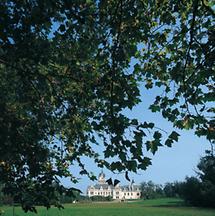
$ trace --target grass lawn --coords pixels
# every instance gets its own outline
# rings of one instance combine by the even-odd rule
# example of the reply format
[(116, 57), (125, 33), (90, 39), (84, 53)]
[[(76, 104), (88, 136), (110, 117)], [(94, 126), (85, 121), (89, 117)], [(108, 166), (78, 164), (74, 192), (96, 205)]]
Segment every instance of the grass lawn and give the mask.
[[(38, 215), (41, 216), (215, 216), (215, 209), (208, 209), (188, 207), (183, 206), (183, 201), (176, 199), (157, 199), (155, 200), (139, 201), (135, 202), (115, 203), (87, 203), (83, 204), (79, 203), (75, 204), (66, 204), (64, 210), (59, 210), (55, 208), (52, 208), (47, 211), (44, 207), (38, 207)], [(30, 213), (25, 214), (19, 207), (15, 207), (15, 216), (31, 216), (36, 214)], [(13, 216), (12, 207), (2, 207), (5, 211), (4, 216)]]

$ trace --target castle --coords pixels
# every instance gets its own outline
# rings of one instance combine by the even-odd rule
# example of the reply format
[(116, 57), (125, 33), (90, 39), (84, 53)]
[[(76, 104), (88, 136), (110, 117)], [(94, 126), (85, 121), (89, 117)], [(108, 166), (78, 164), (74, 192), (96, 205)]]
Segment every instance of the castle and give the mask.
[(121, 186), (120, 187), (119, 182), (116, 186), (110, 185), (106, 182), (105, 175), (102, 171), (99, 175), (98, 182), (98, 183), (94, 185), (88, 186), (87, 191), (88, 198), (89, 197), (96, 196), (100, 196), (107, 197), (109, 196), (113, 198), (114, 199), (124, 200), (129, 199), (138, 199), (141, 197), (141, 193), (140, 188), (138, 185), (134, 185), (133, 182), (128, 186)]

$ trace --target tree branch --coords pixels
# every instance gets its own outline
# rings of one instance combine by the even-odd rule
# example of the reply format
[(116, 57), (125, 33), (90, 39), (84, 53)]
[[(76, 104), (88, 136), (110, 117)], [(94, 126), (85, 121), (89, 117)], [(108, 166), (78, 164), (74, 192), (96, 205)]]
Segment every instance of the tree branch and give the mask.
[(185, 81), (186, 77), (185, 73), (189, 59), (190, 52), (194, 37), (194, 31), (195, 23), (196, 15), (198, 7), (198, 0), (196, 0), (194, 1), (193, 10), (193, 15), (191, 23), (190, 32), (190, 43), (189, 41), (188, 49), (186, 55), (184, 68), (183, 73), (183, 83), (184, 89), (185, 91), (185, 86), (186, 82)]

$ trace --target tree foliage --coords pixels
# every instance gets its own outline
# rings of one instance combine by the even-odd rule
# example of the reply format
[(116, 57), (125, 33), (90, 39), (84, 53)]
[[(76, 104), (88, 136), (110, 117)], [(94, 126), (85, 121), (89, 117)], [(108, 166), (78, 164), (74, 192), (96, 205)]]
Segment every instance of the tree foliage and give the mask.
[(215, 42), (214, 31), (214, 18), (215, 16), (213, 4), (206, 1), (192, 0), (194, 1), (182, 1), (177, 3), (173, 0), (171, 5), (169, 1), (157, 2), (158, 9), (151, 6), (149, 10), (149, 17), (150, 27), (150, 40), (147, 36), (145, 40), (145, 45), (142, 52), (143, 73), (146, 78), (146, 87), (151, 88), (155, 86), (164, 88), (164, 92), (156, 97), (154, 104), (149, 108), (154, 112), (158, 111), (162, 112), (163, 117), (169, 120), (176, 127), (183, 129), (194, 129), (197, 136), (204, 136), (213, 143), (215, 136), (214, 110), (213, 103), (215, 98), (214, 83), (215, 78), (214, 67), (214, 46)]
[(215, 177), (215, 157), (211, 152), (207, 152), (207, 154), (203, 157), (201, 157), (200, 161), (197, 166), (198, 170), (198, 178), (194, 177), (186, 178), (186, 180), (183, 186), (183, 191), (182, 196), (189, 204), (197, 206), (211, 207), (215, 207), (214, 201), (215, 197), (215, 180), (214, 175)]
[(159, 198), (164, 196), (164, 193), (162, 185), (156, 184), (151, 181), (147, 181), (149, 182), (142, 182), (141, 185), (141, 192), (142, 198), (147, 199), (152, 199)]
[[(157, 96), (155, 102), (149, 107), (153, 112), (161, 111), (163, 116), (173, 123), (175, 127), (188, 129), (193, 128), (198, 136), (205, 136), (209, 141), (214, 142), (214, 108), (212, 104), (214, 97), (214, 12), (212, 5), (203, 0), (185, 1), (153, 1), (131, 0), (122, 1), (104, 0), (97, 1), (89, 0), (24, 1), (12, 0), (1, 0), (0, 5), (0, 142), (0, 180), (5, 186), (4, 192), (11, 195), (22, 204), (24, 211), (33, 210), (38, 198), (46, 207), (50, 207), (50, 198), (57, 198), (56, 191), (65, 192), (59, 181), (59, 177), (70, 177), (73, 182), (78, 182), (71, 170), (71, 165), (79, 165), (81, 169), (80, 174), (86, 174), (92, 179), (96, 178), (86, 167), (82, 160), (83, 156), (91, 157), (99, 167), (106, 167), (113, 171), (135, 171), (146, 168), (152, 162), (145, 156), (144, 147), (154, 154), (161, 145), (171, 146), (174, 141), (178, 141), (179, 134), (173, 131), (168, 137), (151, 122), (140, 122), (127, 116), (124, 111), (132, 108), (141, 102), (140, 85), (144, 84), (146, 88), (158, 87), (165, 92)], [(97, 152), (97, 145), (102, 146), (103, 154)], [(131, 64), (134, 59), (137, 63), (131, 69)]]
[(181, 197), (183, 193), (184, 182), (179, 182), (177, 181), (172, 183), (168, 182), (166, 183), (163, 189), (164, 193), (166, 197)]

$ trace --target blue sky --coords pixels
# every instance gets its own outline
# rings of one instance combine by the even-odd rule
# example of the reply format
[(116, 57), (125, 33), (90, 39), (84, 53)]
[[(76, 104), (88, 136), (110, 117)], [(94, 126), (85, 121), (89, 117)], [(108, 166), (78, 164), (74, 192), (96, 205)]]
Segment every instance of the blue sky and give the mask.
[[(200, 138), (196, 136), (192, 130), (187, 131), (187, 130), (182, 131), (180, 130), (176, 130), (181, 134), (179, 142), (175, 143), (171, 148), (164, 146), (165, 147), (160, 147), (156, 154), (145, 153), (152, 158), (152, 165), (148, 167), (147, 171), (140, 171), (136, 174), (130, 172), (129, 177), (134, 180), (136, 184), (140, 184), (143, 181), (147, 181), (151, 180), (156, 183), (163, 184), (167, 182), (180, 181), (184, 180), (186, 176), (191, 176), (196, 175), (195, 170), (200, 157), (204, 155), (206, 149), (210, 149), (210, 145), (208, 141), (204, 138)], [(148, 106), (153, 102), (153, 99), (159, 92), (155, 89), (151, 90), (141, 90), (141, 96), (142, 102), (131, 111), (127, 113), (128, 116), (137, 118), (140, 121), (150, 121), (155, 123), (158, 127), (170, 132), (174, 130), (172, 124), (163, 118), (160, 113), (153, 113), (148, 110)], [(74, 186), (80, 189), (85, 193), (88, 185), (91, 185), (97, 183), (90, 181), (86, 176), (82, 176), (79, 183), (75, 185), (72, 185), (69, 179), (64, 179), (63, 183), (67, 186)], [(124, 174), (114, 174), (108, 170), (104, 170), (107, 178), (119, 179), (122, 186), (130, 183), (125, 179)], [(88, 168), (94, 172), (97, 176), (101, 171), (101, 169), (96, 167), (92, 162), (86, 159), (85, 162)], [(74, 168), (75, 169), (71, 171), (76, 175), (78, 174), (78, 169)]]

